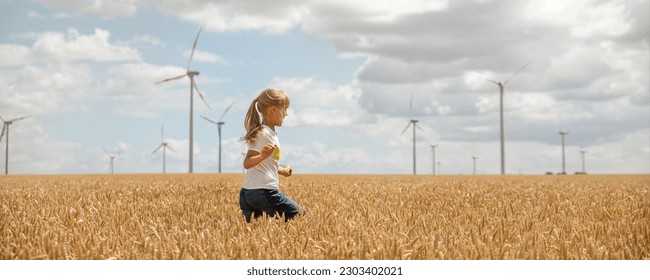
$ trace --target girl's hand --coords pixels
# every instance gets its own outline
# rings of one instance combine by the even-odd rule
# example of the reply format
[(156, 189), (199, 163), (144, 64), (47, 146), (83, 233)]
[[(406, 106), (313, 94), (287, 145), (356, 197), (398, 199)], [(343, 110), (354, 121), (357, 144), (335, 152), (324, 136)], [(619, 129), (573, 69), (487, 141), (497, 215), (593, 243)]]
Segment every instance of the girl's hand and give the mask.
[(274, 150), (276, 149), (276, 145), (268, 144), (266, 144), (263, 148), (261, 152), (261, 155), (263, 159), (265, 159), (269, 157), (269, 156), (273, 154)]
[(283, 176), (288, 177), (292, 175), (292, 168), (288, 165), (285, 166), (281, 166), (283, 167), (278, 170), (278, 173)]

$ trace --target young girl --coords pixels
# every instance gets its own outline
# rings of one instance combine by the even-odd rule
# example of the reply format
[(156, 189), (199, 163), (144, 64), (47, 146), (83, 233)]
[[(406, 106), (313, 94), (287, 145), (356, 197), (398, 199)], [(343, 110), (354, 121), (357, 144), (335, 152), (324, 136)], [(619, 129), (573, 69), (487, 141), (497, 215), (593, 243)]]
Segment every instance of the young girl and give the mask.
[(247, 143), (249, 148), (243, 163), (246, 173), (246, 179), (240, 192), (240, 207), (247, 222), (251, 222), (251, 217), (257, 218), (265, 213), (272, 217), (277, 214), (285, 217), (285, 221), (291, 219), (303, 210), (292, 200), (279, 190), (279, 180), (278, 175), (291, 176), (292, 170), (290, 166), (279, 167), (279, 163), (281, 152), (280, 144), (274, 128), (281, 126), (290, 104), (289, 96), (281, 90), (273, 88), (269, 88), (262, 91), (252, 102), (245, 117), (244, 126), (246, 130), (246, 135), (240, 139)]

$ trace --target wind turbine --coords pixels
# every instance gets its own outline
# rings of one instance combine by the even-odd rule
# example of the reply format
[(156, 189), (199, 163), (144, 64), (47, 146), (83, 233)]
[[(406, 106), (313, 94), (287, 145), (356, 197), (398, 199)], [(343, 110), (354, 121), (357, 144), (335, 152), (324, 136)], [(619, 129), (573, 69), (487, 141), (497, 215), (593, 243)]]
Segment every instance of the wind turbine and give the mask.
[(403, 130), (402, 135), (405, 133), (408, 128), (412, 125), (413, 127), (413, 173), (415, 176), (416, 172), (416, 136), (415, 132), (416, 128), (421, 129), (417, 124), (418, 120), (414, 119), (413, 116), (413, 106), (412, 102), (413, 100), (413, 96), (411, 93), (410, 106), (410, 120), (406, 128)]
[(472, 156), (473, 162), (473, 175), (476, 175), (476, 160), (479, 158), (475, 156)]
[(8, 169), (9, 141), (9, 126), (14, 122), (22, 120), (30, 117), (32, 116), (23, 116), (25, 117), (21, 117), (8, 120), (4, 120), (1, 116), (0, 118), (3, 122), (2, 132), (0, 134), (0, 142), (1, 142), (6, 130), (6, 135), (7, 135), (6, 139), (5, 156), (5, 175), (9, 174), (8, 173)]
[(166, 173), (166, 149), (169, 149), (175, 152), (175, 150), (169, 146), (167, 142), (164, 141), (163, 137), (164, 133), (164, 129), (162, 125), (161, 126), (161, 144), (152, 152), (150, 156), (154, 155), (162, 146), (163, 152), (163, 174)]
[(505, 173), (505, 150), (504, 137), (503, 106), (504, 88), (507, 83), (513, 78), (527, 67), (534, 59), (524, 65), (504, 82), (498, 82), (493, 80), (487, 79), (486, 80), (491, 82), (495, 84), (499, 87), (500, 91), (500, 145), (501, 151), (500, 149), (501, 155), (501, 174), (504, 175)]
[(221, 161), (222, 155), (221, 157), (222, 152), (222, 148), (221, 141), (222, 143), (221, 131), (221, 127), (226, 123), (222, 121), (224, 116), (233, 105), (235, 103), (231, 103), (225, 110), (217, 121), (215, 121), (211, 119), (204, 116), (200, 116), (210, 122), (216, 124), (218, 129), (219, 143), (219, 165), (218, 172), (221, 173)]
[(581, 149), (580, 152), (581, 152), (582, 166), (582, 174), (588, 174), (586, 173), (585, 162), (585, 153), (587, 153), (587, 150), (583, 149)]
[(117, 154), (112, 154), (108, 152), (105, 148), (101, 148), (104, 150), (105, 154), (109, 156), (110, 160), (110, 164), (109, 169), (110, 167), (111, 174), (114, 174), (114, 160), (120, 153), (118, 150)]
[(562, 149), (562, 174), (566, 174), (566, 170), (565, 155), (565, 135), (567, 135), (570, 133), (565, 131), (560, 130), (559, 133), (561, 137)]
[(435, 149), (439, 146), (432, 144), (430, 144), (430, 146), (432, 149), (432, 155), (433, 161), (432, 159), (433, 165), (432, 163), (433, 169), (433, 175), (436, 175), (436, 171), (435, 164), (436, 166), (435, 153)]
[(190, 78), (190, 104), (189, 127), (189, 173), (193, 173), (193, 113), (193, 91), (196, 90), (200, 97), (203, 101), (206, 106), (211, 110), (211, 108), (207, 102), (205, 98), (196, 85), (194, 78), (194, 76), (198, 76), (200, 72), (191, 70), (191, 66), (192, 60), (196, 47), (198, 39), (202, 29), (199, 29), (198, 33), (194, 42), (190, 55), (186, 73), (178, 76), (165, 79), (155, 83), (158, 84), (174, 80), (180, 79), (186, 76)]

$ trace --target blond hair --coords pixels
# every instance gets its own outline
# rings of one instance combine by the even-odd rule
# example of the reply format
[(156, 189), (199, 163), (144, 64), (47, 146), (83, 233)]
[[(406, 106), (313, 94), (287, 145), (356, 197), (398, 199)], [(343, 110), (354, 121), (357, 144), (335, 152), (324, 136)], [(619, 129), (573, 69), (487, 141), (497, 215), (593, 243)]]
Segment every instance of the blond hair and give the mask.
[(283, 109), (288, 108), (290, 104), (289, 96), (282, 90), (275, 88), (267, 88), (260, 93), (251, 103), (245, 117), (244, 124), (246, 131), (245, 136), (241, 137), (240, 140), (248, 144), (254, 143), (257, 138), (257, 134), (262, 128), (264, 114), (268, 108), (275, 106), (279, 107)]

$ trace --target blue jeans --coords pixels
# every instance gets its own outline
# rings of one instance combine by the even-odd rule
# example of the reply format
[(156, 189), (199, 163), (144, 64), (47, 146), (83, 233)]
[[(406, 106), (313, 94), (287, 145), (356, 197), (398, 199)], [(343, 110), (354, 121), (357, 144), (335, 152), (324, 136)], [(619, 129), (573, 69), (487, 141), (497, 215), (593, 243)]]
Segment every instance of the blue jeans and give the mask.
[(281, 216), (284, 215), (286, 221), (290, 220), (299, 213), (299, 209), (301, 209), (298, 204), (277, 189), (272, 190), (268, 189), (246, 189), (242, 188), (240, 192), (240, 207), (247, 222), (250, 222), (252, 217), (256, 219), (266, 213), (268, 216), (273, 217), (277, 214)]

